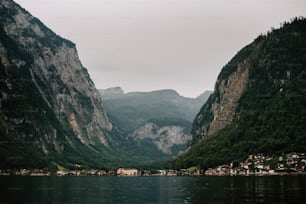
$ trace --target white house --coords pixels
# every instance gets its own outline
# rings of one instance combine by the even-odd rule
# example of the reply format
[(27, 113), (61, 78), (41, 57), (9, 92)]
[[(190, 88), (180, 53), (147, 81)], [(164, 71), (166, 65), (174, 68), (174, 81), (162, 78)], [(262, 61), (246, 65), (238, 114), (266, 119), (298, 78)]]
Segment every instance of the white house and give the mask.
[(117, 175), (120, 176), (136, 176), (138, 175), (138, 171), (137, 169), (129, 168), (127, 169), (123, 168), (119, 168), (117, 171)]

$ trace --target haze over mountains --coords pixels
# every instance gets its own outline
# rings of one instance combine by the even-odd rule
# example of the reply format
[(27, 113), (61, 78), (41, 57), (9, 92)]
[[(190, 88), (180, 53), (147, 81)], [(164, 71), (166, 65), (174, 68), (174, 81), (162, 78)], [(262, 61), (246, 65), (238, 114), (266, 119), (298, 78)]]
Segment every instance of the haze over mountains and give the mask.
[(296, 18), (281, 27), (258, 37), (255, 41), (239, 51), (220, 73), (213, 93), (205, 92), (195, 99), (183, 97), (173, 90), (162, 90), (150, 92), (125, 93), (118, 87), (101, 91), (97, 90), (88, 73), (79, 60), (74, 43), (57, 35), (29, 13), (11, 0), (1, 0), (0, 5), (0, 158), (0, 168), (46, 168), (50, 169), (69, 168), (115, 168), (121, 166), (151, 167), (157, 162), (164, 162), (182, 153), (192, 144), (190, 150), (168, 164), (172, 168), (182, 168), (195, 167), (203, 169), (224, 163), (243, 160), (248, 154), (259, 153), (278, 155), (289, 152), (306, 152), (306, 43), (306, 18)]
[(113, 121), (121, 127), (129, 132), (151, 119), (162, 118), (180, 118), (192, 122), (201, 107), (206, 101), (211, 93), (210, 91), (206, 91), (196, 98), (189, 98), (181, 96), (174, 90), (169, 89), (146, 92), (135, 92), (125, 93), (119, 86), (118, 87), (100, 90), (101, 95), (103, 100), (103, 104)]

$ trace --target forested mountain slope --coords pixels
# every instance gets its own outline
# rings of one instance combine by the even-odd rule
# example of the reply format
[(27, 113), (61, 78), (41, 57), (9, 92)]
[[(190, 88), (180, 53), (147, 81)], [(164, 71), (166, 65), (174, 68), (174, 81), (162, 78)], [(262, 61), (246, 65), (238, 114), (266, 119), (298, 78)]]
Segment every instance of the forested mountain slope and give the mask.
[(248, 154), (259, 153), (264, 153), (269, 155), (280, 154), (288, 152), (306, 152), (306, 35), (306, 20), (302, 18), (295, 18), (291, 22), (283, 24), (281, 28), (272, 30), (265, 35), (261, 35), (253, 42), (238, 52), (235, 56), (222, 70), (218, 77), (214, 91), (194, 120), (192, 129), (193, 143), (190, 151), (173, 162), (172, 166), (179, 168), (185, 168), (191, 166), (199, 166), (203, 168), (212, 167), (224, 163), (235, 161), (241, 161), (246, 158)]

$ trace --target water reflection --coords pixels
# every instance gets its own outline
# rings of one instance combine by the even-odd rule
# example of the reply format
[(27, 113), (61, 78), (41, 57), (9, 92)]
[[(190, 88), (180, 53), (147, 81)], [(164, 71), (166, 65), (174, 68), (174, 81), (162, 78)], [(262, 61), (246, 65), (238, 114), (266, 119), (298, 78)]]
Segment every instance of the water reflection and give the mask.
[(1, 186), (0, 197), (0, 203), (128, 203), (136, 204), (151, 203), (195, 203), (193, 204), (202, 203), (306, 203), (306, 176), (270, 176), (268, 177), (0, 177)]
[(199, 179), (195, 179), (193, 182), (192, 188), (192, 203), (306, 203), (306, 176), (281, 176), (257, 177), (253, 177), (203, 177)]

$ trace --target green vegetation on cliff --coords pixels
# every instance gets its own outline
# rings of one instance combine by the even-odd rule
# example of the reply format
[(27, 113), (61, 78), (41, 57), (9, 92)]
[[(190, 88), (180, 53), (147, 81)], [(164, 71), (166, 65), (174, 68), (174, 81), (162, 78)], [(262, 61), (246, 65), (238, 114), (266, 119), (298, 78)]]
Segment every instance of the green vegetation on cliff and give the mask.
[(239, 100), (234, 113), (235, 117), (231, 123), (212, 135), (205, 134), (205, 130), (209, 129), (214, 117), (212, 108), (218, 103), (218, 96), (221, 90), (215, 90), (196, 118), (193, 124), (193, 140), (194, 144), (189, 151), (170, 164), (170, 166), (178, 168), (186, 168), (192, 166), (198, 166), (202, 168), (213, 167), (223, 163), (228, 163), (234, 161), (241, 161), (246, 158), (248, 154), (263, 153), (269, 155), (274, 155), (291, 152), (306, 152), (306, 40), (306, 19), (302, 18), (296, 18), (288, 23), (284, 23), (280, 29), (274, 29), (266, 35), (260, 36), (252, 43), (239, 52), (222, 70), (218, 78), (218, 82), (222, 79), (228, 79), (243, 61), (251, 55), (256, 56), (251, 58), (249, 65), (249, 73), (246, 88)]

